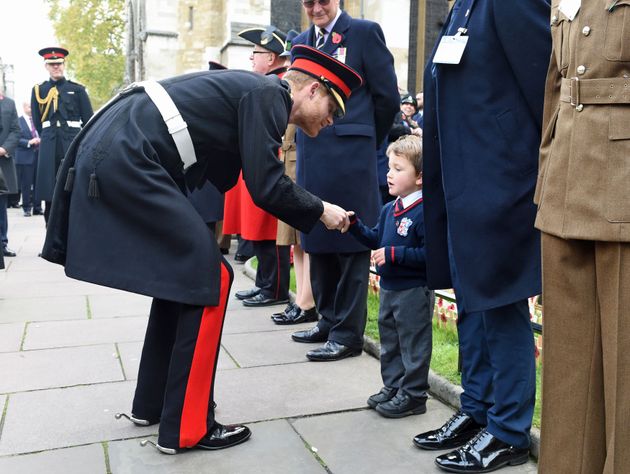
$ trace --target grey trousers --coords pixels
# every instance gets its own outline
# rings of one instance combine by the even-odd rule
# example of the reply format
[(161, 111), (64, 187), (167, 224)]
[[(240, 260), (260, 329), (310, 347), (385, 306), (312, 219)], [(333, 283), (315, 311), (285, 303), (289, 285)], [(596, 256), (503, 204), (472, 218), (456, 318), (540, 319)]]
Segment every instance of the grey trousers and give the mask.
[(385, 386), (401, 390), (408, 395), (415, 398), (426, 397), (426, 392), (429, 388), (428, 379), (429, 367), (432, 351), (432, 323), (434, 294), (426, 287), (417, 287), (406, 290), (396, 291), (380, 289), (380, 306), (378, 322), (381, 345), (381, 351), (380, 355), (382, 380)]

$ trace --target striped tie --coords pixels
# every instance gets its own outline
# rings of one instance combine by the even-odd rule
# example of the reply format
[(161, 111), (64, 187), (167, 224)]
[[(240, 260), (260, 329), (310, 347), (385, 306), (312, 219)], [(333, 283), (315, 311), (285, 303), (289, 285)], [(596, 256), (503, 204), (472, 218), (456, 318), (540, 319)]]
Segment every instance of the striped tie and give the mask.
[(402, 204), (402, 199), (398, 198), (397, 198), (394, 204), (394, 210), (396, 214), (397, 214), (403, 211), (404, 209), (403, 202)]
[(326, 30), (320, 28), (317, 33), (316, 48), (320, 50), (323, 46), (325, 42), (325, 38)]

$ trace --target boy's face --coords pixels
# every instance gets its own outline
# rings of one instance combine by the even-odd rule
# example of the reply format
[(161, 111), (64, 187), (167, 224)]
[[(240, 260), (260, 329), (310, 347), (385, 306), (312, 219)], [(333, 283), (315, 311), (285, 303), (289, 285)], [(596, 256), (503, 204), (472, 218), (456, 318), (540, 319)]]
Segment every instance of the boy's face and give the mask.
[(405, 197), (410, 194), (421, 189), (422, 185), (422, 179), (421, 174), (417, 173), (412, 163), (405, 157), (390, 153), (389, 158), (389, 170), (387, 174), (387, 182), (390, 196)]

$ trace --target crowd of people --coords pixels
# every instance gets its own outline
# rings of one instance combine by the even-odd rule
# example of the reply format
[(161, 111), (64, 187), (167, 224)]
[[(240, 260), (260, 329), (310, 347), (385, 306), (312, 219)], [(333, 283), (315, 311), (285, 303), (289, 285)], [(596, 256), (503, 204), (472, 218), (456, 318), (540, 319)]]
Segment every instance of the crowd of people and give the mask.
[[(12, 100), (1, 96), (0, 165), (0, 233), (5, 258), (16, 256), (7, 246), (7, 193), (15, 193), (19, 180), (24, 216), (44, 212), (48, 229), (42, 257), (63, 266), (70, 277), (153, 297), (132, 411), (124, 417), (141, 426), (160, 423), (157, 449), (171, 455), (190, 448), (221, 449), (246, 441), (252, 433), (245, 425), (222, 425), (214, 419), (214, 377), (232, 271), (223, 255), (229, 251), (223, 235), (239, 235), (238, 261), (257, 256), (256, 285), (235, 295), (247, 307), (286, 306), (270, 316), (274, 324), (316, 323), (291, 335), (294, 342), (320, 344), (305, 353), (309, 361), (331, 362), (362, 354), (370, 265), (380, 274), (379, 327), (383, 389), (367, 397), (367, 405), (386, 418), (425, 414), (432, 345), (433, 289), (455, 289), (463, 391), (460, 409), (441, 426), (413, 437), (418, 449), (444, 451), (434, 461), (447, 472), (487, 472), (528, 461), (536, 390), (535, 355), (527, 298), (544, 292), (544, 377), (540, 473), (622, 474), (630, 463), (630, 411), (627, 397), (630, 329), (626, 287), (630, 198), (627, 183), (629, 144), (630, 16), (628, 2), (607, 2), (607, 8), (579, 2), (456, 0), (426, 66), (421, 93), (399, 92), (392, 54), (378, 23), (352, 18), (336, 0), (302, 0), (310, 25), (306, 31), (285, 33), (272, 25), (247, 29), (238, 34), (252, 44), (250, 73), (211, 63), (209, 71), (137, 84), (122, 92), (94, 116), (84, 87), (64, 78), (65, 48), (41, 49), (50, 80), (36, 86), (19, 122)], [(291, 250), (296, 274), (296, 301), (288, 300)], [(177, 117), (185, 126), (168, 128), (164, 117)]]

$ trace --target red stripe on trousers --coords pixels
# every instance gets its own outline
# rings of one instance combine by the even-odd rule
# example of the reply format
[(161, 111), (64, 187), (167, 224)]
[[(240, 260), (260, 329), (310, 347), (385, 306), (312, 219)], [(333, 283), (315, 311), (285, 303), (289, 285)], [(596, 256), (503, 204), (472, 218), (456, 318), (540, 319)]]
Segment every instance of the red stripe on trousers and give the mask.
[(194, 447), (207, 432), (207, 419), (210, 395), (214, 380), (214, 370), (216, 362), (230, 286), (230, 275), (224, 263), (221, 263), (221, 277), (220, 298), (218, 306), (209, 306), (204, 308), (187, 384), (182, 413), (180, 428), (180, 448)]

